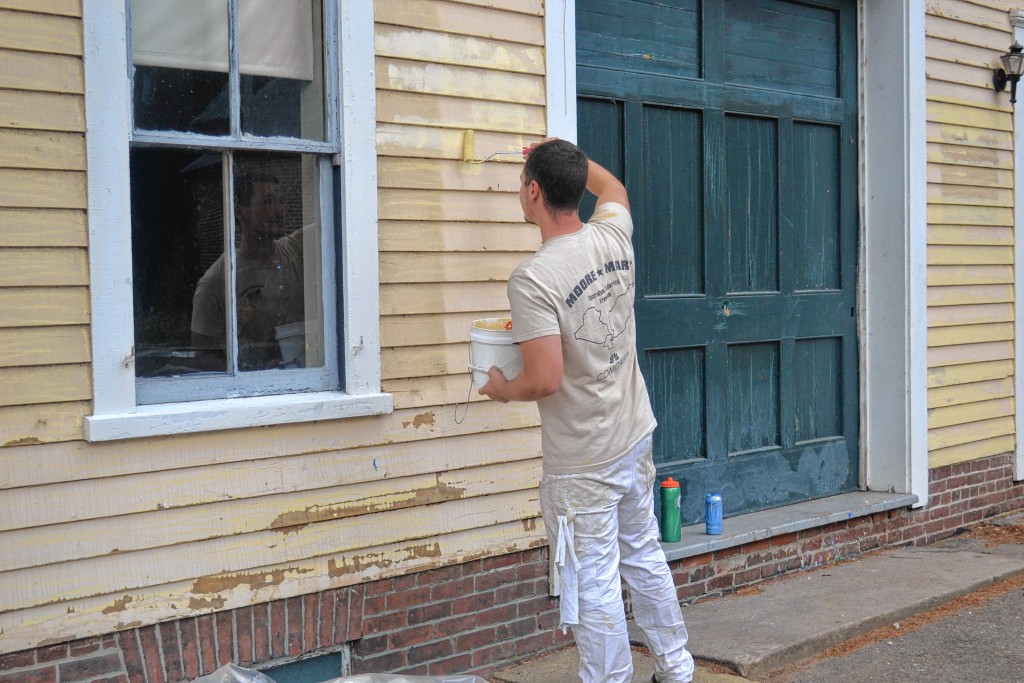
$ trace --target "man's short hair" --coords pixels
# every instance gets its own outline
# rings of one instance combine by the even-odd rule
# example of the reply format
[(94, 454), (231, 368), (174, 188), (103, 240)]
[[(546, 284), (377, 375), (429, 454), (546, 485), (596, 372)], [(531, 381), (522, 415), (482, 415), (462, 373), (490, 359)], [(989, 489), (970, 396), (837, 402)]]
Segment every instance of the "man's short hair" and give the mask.
[(249, 173), (236, 176), (234, 183), (234, 195), (236, 206), (249, 206), (255, 194), (256, 186), (262, 184), (267, 183), (275, 185), (280, 185), (280, 180), (275, 176), (264, 173)]
[(555, 140), (537, 146), (528, 154), (523, 171), (525, 182), (536, 181), (540, 187), (547, 209), (556, 214), (576, 212), (585, 191), (588, 174), (588, 159), (585, 153), (573, 143), (563, 140)]

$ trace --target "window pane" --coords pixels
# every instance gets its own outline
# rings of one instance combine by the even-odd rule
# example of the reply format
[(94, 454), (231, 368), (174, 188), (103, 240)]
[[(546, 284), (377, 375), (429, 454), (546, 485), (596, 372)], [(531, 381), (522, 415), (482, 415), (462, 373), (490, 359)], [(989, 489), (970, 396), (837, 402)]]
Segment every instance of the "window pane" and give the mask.
[[(193, 333), (193, 297), (203, 278), (206, 287), (219, 291), (222, 299), (226, 280), (211, 281), (201, 276), (221, 260), (224, 238), (222, 157), (220, 153), (146, 149), (131, 151), (132, 248), (136, 357), (136, 376), (143, 378), (181, 375), (201, 371), (226, 371), (226, 361), (222, 346)], [(208, 330), (212, 338), (224, 339), (224, 323), (218, 330)]]
[(321, 4), (312, 0), (293, 0), (289, 2), (274, 0), (238, 0), (241, 125), (243, 133), (258, 136), (279, 136), (323, 140), (325, 113)]
[(315, 155), (240, 152), (235, 155), (234, 176), (234, 197), (236, 232), (236, 308), (238, 339), (238, 368), (243, 371), (296, 367), (322, 367), (324, 362), (321, 257), (320, 183), (319, 160)]
[(228, 6), (226, 0), (131, 0), (134, 122), (137, 129), (177, 131), (224, 135), (230, 131), (228, 86), (229, 42)]

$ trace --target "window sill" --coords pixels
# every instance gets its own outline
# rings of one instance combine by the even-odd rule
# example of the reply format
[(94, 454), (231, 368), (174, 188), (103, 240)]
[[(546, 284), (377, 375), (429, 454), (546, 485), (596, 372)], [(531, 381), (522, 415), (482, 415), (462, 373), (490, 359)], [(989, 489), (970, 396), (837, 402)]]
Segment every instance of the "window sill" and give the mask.
[(85, 437), (87, 441), (96, 442), (221, 430), (385, 414), (392, 412), (393, 402), (390, 394), (380, 393), (360, 395), (350, 395), (339, 392), (316, 392), (310, 393), (235, 399), (224, 399), (138, 406), (133, 412), (90, 416), (85, 417)]

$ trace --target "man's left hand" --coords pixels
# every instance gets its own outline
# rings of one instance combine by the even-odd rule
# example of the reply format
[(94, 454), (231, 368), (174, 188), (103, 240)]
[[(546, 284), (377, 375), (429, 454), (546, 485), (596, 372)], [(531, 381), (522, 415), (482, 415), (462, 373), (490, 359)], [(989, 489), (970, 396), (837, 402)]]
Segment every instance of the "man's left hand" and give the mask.
[(493, 365), (488, 371), (489, 380), (487, 384), (482, 387), (478, 390), (478, 394), (486, 396), (498, 402), (507, 403), (508, 399), (502, 397), (500, 393), (501, 389), (508, 381), (500, 369)]

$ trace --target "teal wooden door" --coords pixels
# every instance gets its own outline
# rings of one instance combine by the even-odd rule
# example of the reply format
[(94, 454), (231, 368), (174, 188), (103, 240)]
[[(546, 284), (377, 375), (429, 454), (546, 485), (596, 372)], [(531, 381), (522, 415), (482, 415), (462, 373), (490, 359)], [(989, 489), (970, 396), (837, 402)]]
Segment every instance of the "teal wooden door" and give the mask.
[[(671, 475), (683, 481), (683, 520), (694, 524), (702, 519), (704, 492), (721, 491), (727, 516), (853, 490), (858, 484), (857, 238), (858, 234), (857, 154), (856, 5), (850, 0), (589, 0), (577, 3), (577, 34), (579, 142), (595, 159), (625, 179), (633, 209), (638, 270), (637, 325), (641, 361), (659, 424), (654, 447), (660, 478)], [(592, 201), (580, 209), (585, 218), (593, 208)]]

